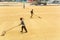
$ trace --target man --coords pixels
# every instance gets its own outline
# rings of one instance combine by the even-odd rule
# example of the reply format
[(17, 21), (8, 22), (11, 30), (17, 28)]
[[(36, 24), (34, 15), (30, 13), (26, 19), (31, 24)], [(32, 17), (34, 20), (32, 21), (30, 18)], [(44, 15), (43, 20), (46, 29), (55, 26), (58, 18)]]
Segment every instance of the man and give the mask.
[(25, 4), (24, 2), (23, 7), (25, 10)]
[(26, 34), (27, 32), (27, 30), (22, 17), (21, 19), (20, 17), (21, 24), (19, 25), (22, 25), (21, 30), (22, 33), (24, 28), (25, 32)]
[(30, 12), (31, 14), (31, 19), (33, 16), (33, 8)]

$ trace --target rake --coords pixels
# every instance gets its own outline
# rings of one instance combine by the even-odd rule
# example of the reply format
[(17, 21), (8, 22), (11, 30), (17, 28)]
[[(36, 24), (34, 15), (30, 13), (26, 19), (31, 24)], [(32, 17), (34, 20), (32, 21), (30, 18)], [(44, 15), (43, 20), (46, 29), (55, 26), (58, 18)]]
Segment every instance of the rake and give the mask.
[(4, 36), (6, 33), (7, 32), (17, 27), (18, 26), (20, 26), (20, 24), (18, 25), (13, 27), (9, 29), (2, 32), (1, 36)]

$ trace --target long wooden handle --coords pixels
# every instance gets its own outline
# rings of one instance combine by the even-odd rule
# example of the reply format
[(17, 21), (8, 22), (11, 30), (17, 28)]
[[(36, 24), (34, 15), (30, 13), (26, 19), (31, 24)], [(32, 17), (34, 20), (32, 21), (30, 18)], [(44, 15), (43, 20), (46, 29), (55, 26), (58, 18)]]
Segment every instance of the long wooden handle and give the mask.
[(5, 30), (6, 32), (12, 30), (12, 29), (18, 27), (16, 26), (20, 26), (20, 24), (18, 25), (13, 27), (7, 30)]

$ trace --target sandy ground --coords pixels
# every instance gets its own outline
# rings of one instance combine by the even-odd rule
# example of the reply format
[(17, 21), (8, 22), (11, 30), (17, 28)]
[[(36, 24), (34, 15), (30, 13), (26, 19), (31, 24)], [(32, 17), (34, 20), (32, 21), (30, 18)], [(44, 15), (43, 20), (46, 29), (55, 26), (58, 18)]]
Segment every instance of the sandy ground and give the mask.
[[(24, 18), (24, 21), (28, 31), (28, 33), (23, 33), (19, 32), (21, 31), (21, 26), (19, 26), (9, 31), (4, 35), (6, 36), (0, 36), (0, 38), (0, 40), (60, 40), (60, 6), (26, 6), (25, 10), (24, 8), (23, 10), (22, 6), (0, 6), (0, 34), (1, 35), (4, 30), (8, 30), (10, 28), (18, 25), (19, 23), (20, 25), (20, 21), (19, 18), (22, 17)], [(33, 9), (34, 9), (34, 14), (35, 14), (41, 17), (41, 19), (40, 19), (36, 16), (34, 15), (32, 19), (30, 17), (30, 10)]]

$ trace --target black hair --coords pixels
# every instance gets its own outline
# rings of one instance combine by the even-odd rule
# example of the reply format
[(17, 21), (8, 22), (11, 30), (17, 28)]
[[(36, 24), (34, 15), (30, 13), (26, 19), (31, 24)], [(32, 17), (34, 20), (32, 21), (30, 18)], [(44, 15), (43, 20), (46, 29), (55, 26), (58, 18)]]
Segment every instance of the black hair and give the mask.
[(20, 18), (21, 21), (23, 18)]

